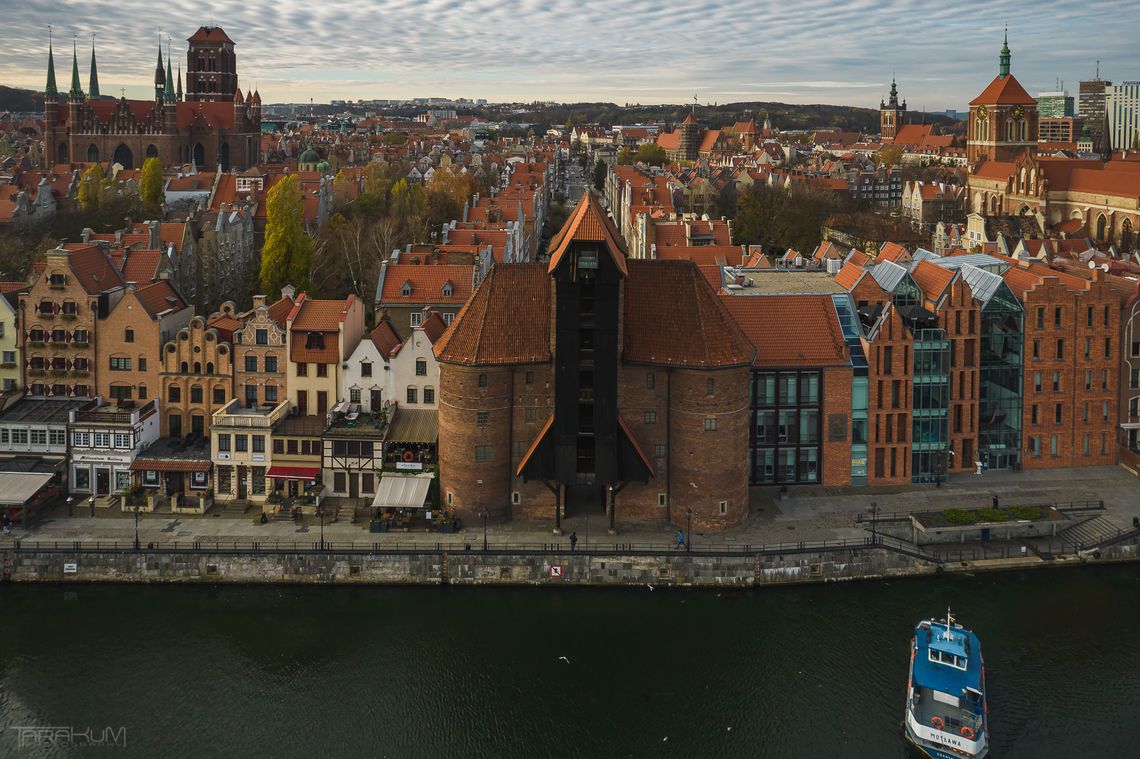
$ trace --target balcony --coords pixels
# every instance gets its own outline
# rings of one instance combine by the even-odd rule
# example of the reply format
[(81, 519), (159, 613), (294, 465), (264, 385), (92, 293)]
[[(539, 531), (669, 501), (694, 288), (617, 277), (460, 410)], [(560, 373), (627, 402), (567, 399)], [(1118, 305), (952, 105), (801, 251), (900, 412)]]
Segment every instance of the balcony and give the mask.
[(287, 401), (283, 401), (272, 408), (260, 407), (244, 407), (239, 399), (233, 399), (224, 407), (213, 414), (212, 423), (214, 427), (263, 429), (270, 430), (282, 418), (288, 414), (291, 404)]

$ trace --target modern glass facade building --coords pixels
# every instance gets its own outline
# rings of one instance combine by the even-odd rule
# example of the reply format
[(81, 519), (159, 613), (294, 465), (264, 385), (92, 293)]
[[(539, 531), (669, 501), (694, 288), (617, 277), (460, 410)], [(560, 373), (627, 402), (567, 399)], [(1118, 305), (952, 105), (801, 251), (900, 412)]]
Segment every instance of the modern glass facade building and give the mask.
[(759, 371), (752, 374), (752, 403), (755, 433), (753, 441), (751, 484), (816, 483), (820, 481), (821, 403), (821, 372), (817, 370)]
[(911, 447), (912, 451), (911, 480), (917, 483), (939, 482), (946, 476), (949, 443), (948, 414), (950, 399), (950, 342), (944, 330), (936, 327), (925, 327), (915, 324), (913, 330), (913, 389)]
[(1019, 467), (1022, 429), (1023, 364), (1024, 342), (1024, 308), (1002, 280), (992, 293), (981, 310), (981, 328), (979, 450), (982, 462), (990, 469), (1015, 469)]

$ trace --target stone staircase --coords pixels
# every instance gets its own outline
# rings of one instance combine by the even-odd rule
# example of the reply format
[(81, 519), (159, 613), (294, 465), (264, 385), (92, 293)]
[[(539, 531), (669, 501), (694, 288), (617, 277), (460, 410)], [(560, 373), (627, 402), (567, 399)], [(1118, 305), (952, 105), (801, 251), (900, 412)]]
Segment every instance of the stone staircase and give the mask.
[(222, 502), (222, 511), (226, 514), (236, 515), (245, 514), (249, 509), (251, 504), (248, 500), (238, 499)]
[(1090, 520), (1064, 530), (1059, 535), (1060, 539), (1085, 546), (1092, 546), (1102, 541), (1117, 536), (1121, 530), (1103, 516), (1097, 516)]
[(355, 522), (355, 512), (358, 499), (348, 498), (342, 498), (337, 501), (335, 516), (335, 522), (351, 523)]

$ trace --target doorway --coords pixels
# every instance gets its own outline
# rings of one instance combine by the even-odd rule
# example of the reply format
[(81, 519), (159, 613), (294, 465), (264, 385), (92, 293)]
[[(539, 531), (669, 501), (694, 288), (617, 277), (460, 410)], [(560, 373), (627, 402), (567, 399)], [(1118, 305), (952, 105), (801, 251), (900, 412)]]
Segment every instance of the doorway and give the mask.
[(96, 467), (96, 495), (108, 495), (110, 492), (110, 468)]
[(247, 496), (247, 483), (246, 476), (247, 468), (244, 466), (237, 466), (237, 496), (238, 500), (244, 500)]
[(349, 498), (359, 498), (359, 475), (356, 473), (349, 473)]

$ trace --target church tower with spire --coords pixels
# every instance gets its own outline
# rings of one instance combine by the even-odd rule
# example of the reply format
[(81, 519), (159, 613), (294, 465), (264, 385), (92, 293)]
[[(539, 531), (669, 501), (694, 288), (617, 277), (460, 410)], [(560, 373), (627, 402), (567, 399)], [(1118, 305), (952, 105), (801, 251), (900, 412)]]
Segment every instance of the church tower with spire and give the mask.
[(1011, 72), (1011, 55), (1006, 34), (999, 55), (999, 70), (997, 75), (980, 95), (971, 101), (967, 126), (967, 160), (974, 167), (983, 160), (1011, 162), (1027, 151), (1031, 154), (1036, 153), (1038, 130), (1037, 100), (1028, 93)]
[(94, 38), (94, 35), (92, 38), (92, 44), (90, 68), (89, 79), (89, 96), (92, 100), (100, 98), (100, 92), (98, 78)]
[(906, 102), (899, 103), (897, 85), (893, 75), (888, 101), (881, 101), (880, 108), (880, 133), (883, 141), (892, 140), (897, 136), (899, 128), (903, 125), (906, 109)]

